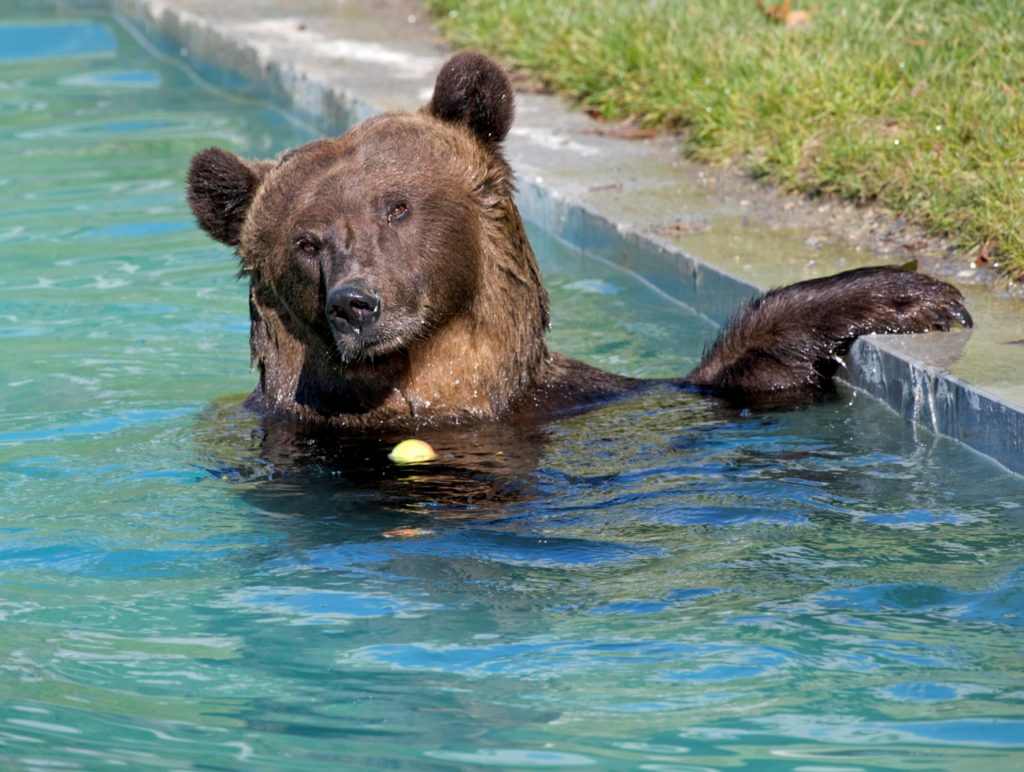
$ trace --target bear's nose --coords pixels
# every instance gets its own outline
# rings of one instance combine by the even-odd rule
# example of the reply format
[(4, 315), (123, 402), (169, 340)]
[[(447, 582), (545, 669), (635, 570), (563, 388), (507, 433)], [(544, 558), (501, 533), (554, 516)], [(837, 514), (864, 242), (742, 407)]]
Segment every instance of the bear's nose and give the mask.
[(380, 303), (377, 293), (358, 282), (350, 282), (333, 289), (327, 298), (327, 314), (331, 322), (339, 332), (347, 332), (353, 329), (358, 333), (364, 332), (375, 324), (380, 315)]

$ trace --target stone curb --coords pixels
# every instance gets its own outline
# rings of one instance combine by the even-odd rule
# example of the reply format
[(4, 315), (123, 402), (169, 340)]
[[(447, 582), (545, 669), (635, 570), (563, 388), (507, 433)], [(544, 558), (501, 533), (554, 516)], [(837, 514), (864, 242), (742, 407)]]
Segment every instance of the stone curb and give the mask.
[[(239, 0), (227, 0), (214, 9), (193, 0), (111, 0), (129, 27), (140, 24), (165, 53), (177, 52), (201, 75), (215, 81), (225, 79), (214, 70), (220, 67), (242, 76), (250, 87), (310, 121), (322, 133), (340, 133), (353, 124), (388, 109), (409, 109), (422, 103), (444, 54), (420, 43), (419, 50), (408, 53), (409, 61), (423, 70), (395, 77), (361, 65), (377, 56), (374, 40), (390, 36), (391, 51), (406, 46), (384, 27), (379, 30), (358, 22), (355, 38), (365, 42), (351, 64), (326, 61), (287, 50), (287, 44), (260, 38), (260, 21), (252, 21), (254, 7)], [(510, 140), (509, 158), (521, 175), (517, 203), (524, 217), (568, 244), (635, 272), (660, 292), (686, 304), (715, 323), (721, 325), (738, 303), (761, 292), (760, 288), (643, 232), (643, 226), (627, 223), (584, 202), (571, 183), (557, 189), (535, 173), (545, 169), (545, 157), (534, 148), (516, 147)], [(1024, 474), (1024, 410), (963, 381), (925, 361), (937, 359), (929, 350), (946, 342), (932, 340), (912, 346), (913, 354), (905, 350), (901, 338), (933, 339), (945, 336), (874, 336), (857, 340), (845, 362), (845, 380), (929, 430), (956, 439), (1019, 474)], [(557, 131), (537, 123), (520, 131), (529, 138), (542, 140), (563, 158), (577, 149)], [(555, 119), (572, 123), (574, 116), (563, 111)], [(281, 12), (275, 0), (266, 0), (262, 4)], [(244, 23), (233, 22), (234, 13), (250, 19)], [(587, 173), (592, 180), (602, 170), (590, 168)], [(234, 91), (244, 84), (237, 81), (226, 85)], [(960, 345), (970, 336), (962, 333)]]

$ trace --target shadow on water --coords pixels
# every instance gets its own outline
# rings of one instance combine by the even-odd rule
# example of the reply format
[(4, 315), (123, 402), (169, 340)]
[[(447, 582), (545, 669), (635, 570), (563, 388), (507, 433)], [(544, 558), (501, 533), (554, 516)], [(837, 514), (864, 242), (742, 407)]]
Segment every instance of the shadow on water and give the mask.
[[(792, 440), (788, 424), (815, 422), (814, 415), (851, 412), (842, 395), (831, 395), (808, 409), (757, 413), (724, 408), (702, 397), (664, 385), (637, 397), (545, 423), (495, 423), (422, 430), (418, 435), (439, 454), (434, 462), (397, 466), (387, 455), (404, 434), (346, 437), (323, 429), (256, 415), (242, 407), (240, 395), (216, 401), (185, 434), (198, 465), (212, 478), (227, 482), (253, 515), (288, 535), (271, 554), (260, 552), (249, 557), (264, 562), (305, 560), (311, 550), (327, 560), (321, 568), (344, 568), (368, 555), (357, 555), (357, 544), (380, 543), (382, 561), (395, 559), (383, 542), (404, 543), (403, 573), (435, 579), (433, 564), (442, 554), (461, 563), (461, 581), (517, 572), (521, 567), (617, 569), (703, 540), (698, 530), (723, 527), (805, 526), (820, 513), (814, 487), (850, 484), (845, 450), (820, 439)], [(792, 484), (805, 474), (812, 494)], [(411, 537), (437, 537), (430, 545)]]
[[(242, 407), (243, 396), (226, 397), (213, 403), (190, 431), (201, 467), (216, 478), (242, 484), (238, 493), (263, 512), (313, 521), (411, 528), (443, 523), (495, 521), (520, 516), (530, 506), (542, 508), (555, 489), (614, 487), (620, 476), (643, 472), (645, 461), (655, 463), (702, 452), (717, 431), (752, 430), (756, 433), (788, 416), (819, 407), (841, 407), (847, 395), (832, 391), (808, 405), (782, 401), (753, 410), (727, 405), (662, 384), (639, 396), (543, 422), (516, 421), (422, 428), (415, 435), (432, 446), (438, 457), (429, 463), (397, 464), (389, 459), (390, 450), (409, 435), (391, 430), (349, 437), (330, 429), (258, 415)], [(759, 450), (749, 451), (751, 461), (759, 457)], [(808, 457), (808, 451), (798, 451), (792, 457)], [(773, 463), (771, 454), (762, 453), (766, 463)]]
[(439, 458), (431, 462), (400, 465), (389, 460), (388, 453), (408, 435), (386, 431), (378, 435), (346, 437), (330, 430), (253, 414), (241, 406), (239, 396), (222, 399), (211, 405), (191, 431), (200, 465), (213, 477), (239, 483), (238, 494), (258, 509), (274, 515), (359, 528), (413, 528), (462, 522), (491, 522), (522, 516), (526, 511), (543, 507), (555, 488), (613, 486), (618, 473), (604, 470), (593, 476), (578, 464), (588, 458), (613, 460), (627, 436), (636, 447), (694, 449), (715, 423), (725, 425), (705, 399), (665, 386), (649, 394), (548, 423), (491, 423), (420, 430), (416, 436), (432, 445)]

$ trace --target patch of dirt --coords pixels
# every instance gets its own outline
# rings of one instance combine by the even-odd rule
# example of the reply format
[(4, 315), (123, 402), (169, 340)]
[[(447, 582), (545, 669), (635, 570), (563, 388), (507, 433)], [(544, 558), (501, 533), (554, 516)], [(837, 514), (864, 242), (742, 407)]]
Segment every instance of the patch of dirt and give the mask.
[(806, 233), (805, 246), (817, 249), (827, 244), (842, 244), (876, 253), (880, 263), (900, 263), (917, 260), (920, 270), (958, 284), (985, 286), (1000, 298), (1024, 298), (1024, 284), (1008, 282), (998, 269), (998, 261), (987, 259), (983, 249), (969, 252), (957, 248), (946, 238), (929, 233), (920, 224), (875, 205), (859, 205), (828, 195), (791, 195), (734, 169), (694, 163), (681, 159), (673, 164), (692, 184), (712, 189), (722, 200), (737, 203), (755, 219), (774, 229), (798, 229)]

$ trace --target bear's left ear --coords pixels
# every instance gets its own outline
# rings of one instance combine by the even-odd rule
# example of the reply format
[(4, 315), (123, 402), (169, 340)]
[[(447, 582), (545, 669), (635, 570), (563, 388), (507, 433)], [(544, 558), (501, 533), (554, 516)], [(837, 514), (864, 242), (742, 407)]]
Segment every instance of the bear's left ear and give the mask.
[(491, 58), (477, 52), (463, 52), (450, 59), (442, 68), (438, 76), (431, 101), (423, 109), (428, 114), (448, 122), (463, 124), (487, 145), (496, 148), (506, 137), (514, 119), (514, 96), (511, 83), (504, 69)]
[(215, 147), (196, 153), (192, 160), (187, 179), (187, 199), (199, 225), (215, 239), (230, 246), (237, 246), (249, 208), (267, 172), (277, 164), (273, 161), (246, 161), (227, 151)]

